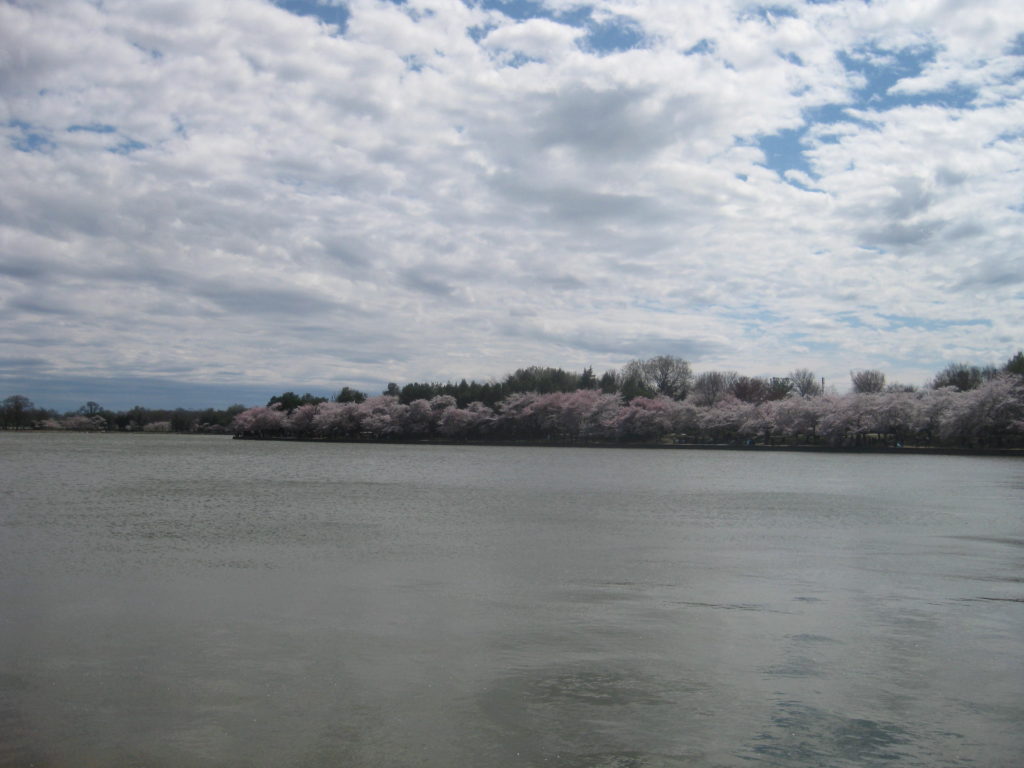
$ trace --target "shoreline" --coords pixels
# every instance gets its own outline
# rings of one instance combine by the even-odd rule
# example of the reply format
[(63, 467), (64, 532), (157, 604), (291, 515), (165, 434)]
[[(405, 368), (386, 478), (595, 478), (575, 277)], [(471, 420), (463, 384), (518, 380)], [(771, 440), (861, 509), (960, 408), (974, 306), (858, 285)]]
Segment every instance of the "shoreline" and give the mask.
[(235, 435), (231, 439), (262, 441), (333, 444), (372, 444), (504, 447), (576, 448), (592, 449), (693, 450), (705, 450), (755, 452), (786, 452), (811, 453), (913, 455), (990, 456), (1024, 457), (1024, 448), (973, 448), (906, 446), (902, 447), (882, 446), (769, 445), (757, 445), (677, 443), (640, 443), (536, 441), (514, 441), (484, 440), (462, 441), (439, 439), (422, 439), (418, 440), (402, 439), (389, 440), (302, 438), (280, 436), (266, 437)]
[(860, 446), (836, 446), (805, 444), (781, 445), (714, 443), (590, 442), (574, 442), (539, 440), (452, 440), (441, 438), (418, 439), (300, 438), (289, 436), (271, 436), (235, 435), (220, 433), (51, 430), (26, 429), (22, 430), (1, 430), (5, 434), (77, 434), (100, 435), (175, 435), (189, 437), (215, 437), (255, 441), (336, 444), (510, 447), (605, 449), (654, 450), (697, 450), (714, 451), (861, 454), (1002, 457), (1024, 458), (1024, 447), (971, 448), (946, 446), (907, 446), (899, 447), (878, 445)]

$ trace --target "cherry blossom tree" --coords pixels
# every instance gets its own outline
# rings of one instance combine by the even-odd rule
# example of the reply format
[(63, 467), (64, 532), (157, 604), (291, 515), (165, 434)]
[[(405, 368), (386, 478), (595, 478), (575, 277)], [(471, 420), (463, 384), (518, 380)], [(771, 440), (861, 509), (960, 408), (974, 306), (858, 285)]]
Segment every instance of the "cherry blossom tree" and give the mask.
[(874, 428), (875, 422), (876, 398), (870, 394), (854, 394), (845, 397), (823, 398), (828, 404), (818, 424), (819, 432), (830, 439), (833, 445), (843, 445), (852, 440), (854, 445), (863, 445), (865, 437)]
[(343, 439), (358, 436), (360, 427), (359, 408), (358, 403), (350, 402), (330, 402), (321, 404), (313, 420), (314, 433), (319, 437), (329, 439)]
[(1002, 444), (1006, 436), (1015, 431), (1015, 426), (1024, 416), (1024, 384), (1019, 377), (1008, 375), (999, 375), (973, 390), (964, 393), (954, 401), (954, 407), (947, 412), (940, 428), (943, 437), (969, 447), (982, 447)]
[(943, 425), (948, 421), (949, 415), (956, 406), (956, 401), (962, 396), (952, 387), (945, 387), (940, 389), (924, 390), (917, 394), (914, 415), (913, 429), (919, 441), (930, 443), (940, 440), (944, 430)]
[(772, 435), (777, 429), (777, 417), (780, 400), (767, 400), (757, 404), (747, 412), (745, 420), (740, 424), (738, 432), (741, 436), (748, 437), (755, 441), (759, 437), (765, 445), (771, 444)]
[(481, 401), (475, 401), (470, 403), (466, 406), (466, 410), (473, 414), (475, 418), (473, 429), (478, 435), (483, 436), (489, 435), (495, 426), (497, 417), (493, 409)]
[(540, 436), (541, 430), (535, 415), (534, 405), (539, 396), (535, 392), (514, 393), (497, 404), (498, 422), (498, 427), (504, 435), (514, 438), (525, 438), (532, 439)]
[[(441, 435), (451, 439), (472, 440), (492, 436), (504, 439), (576, 442), (580, 440), (654, 441), (670, 436), (692, 436), (717, 442), (742, 440), (769, 444), (780, 437), (792, 443), (815, 443), (823, 437), (833, 446), (862, 446), (871, 442), (946, 444), (980, 447), (1020, 444), (1024, 435), (1024, 377), (1011, 373), (994, 374), (972, 388), (944, 387), (918, 390), (884, 385), (884, 375), (877, 371), (851, 372), (855, 393), (822, 395), (811, 372), (800, 368), (787, 378), (763, 379), (716, 371), (699, 374), (685, 402), (663, 395), (624, 394), (591, 387), (570, 391), (549, 388), (547, 392), (514, 392), (490, 407), (479, 399), (464, 406), (451, 394), (415, 399), (405, 405), (392, 393), (360, 402), (304, 402), (286, 416), (281, 397), (272, 406), (242, 409), (231, 424), (236, 436), (271, 437), (289, 434), (299, 438), (344, 439), (413, 439)], [(659, 379), (644, 380), (653, 361), (633, 361), (622, 373), (635, 379), (640, 390), (650, 392)], [(124, 415), (139, 424), (166, 421), (168, 412), (152, 412), (137, 408)], [(102, 428), (99, 412), (88, 425), (83, 415), (65, 417), (63, 428)], [(172, 417), (191, 415), (181, 410)]]
[(437, 430), (446, 437), (454, 439), (465, 439), (470, 433), (475, 422), (475, 415), (467, 410), (454, 407), (446, 409), (443, 413)]
[(405, 414), (404, 433), (410, 438), (425, 437), (431, 435), (439, 418), (435, 413), (428, 400), (420, 398), (409, 403)]
[(582, 390), (574, 394), (573, 400), (568, 404), (569, 420), (576, 429), (575, 436), (580, 439), (590, 440), (597, 439), (608, 439), (614, 437), (620, 409), (622, 405), (621, 398), (616, 394), (605, 393), (595, 390)]
[(295, 408), (288, 416), (285, 422), (285, 427), (288, 432), (299, 438), (310, 438), (315, 432), (314, 420), (318, 413), (322, 403), (306, 403)]
[(236, 415), (232, 423), (232, 429), (236, 435), (244, 436), (263, 437), (278, 436), (284, 432), (286, 417), (278, 402), (271, 406), (259, 406), (248, 409)]
[(68, 416), (62, 419), (59, 423), (62, 429), (76, 431), (102, 431), (106, 429), (106, 421), (103, 417), (98, 415), (89, 416), (83, 413)]
[(827, 398), (795, 395), (779, 402), (775, 410), (776, 429), (785, 436), (793, 439), (797, 442), (815, 441), (818, 435), (817, 426), (823, 412), (823, 406), (829, 402)]
[(755, 414), (756, 406), (742, 401), (730, 395), (726, 395), (719, 398), (712, 404), (701, 410), (699, 418), (699, 424), (702, 432), (714, 442), (728, 442), (733, 440), (740, 432), (741, 427)]
[(673, 401), (665, 397), (650, 398), (637, 397), (619, 410), (617, 422), (617, 433), (620, 439), (629, 440), (653, 440), (672, 433), (674, 421)]
[(875, 433), (891, 436), (894, 443), (903, 444), (916, 432), (917, 412), (920, 400), (914, 392), (888, 390), (874, 396), (872, 404), (873, 410), (872, 428)]
[(455, 439), (467, 439), (481, 436), (494, 421), (494, 412), (484, 404), (479, 402), (470, 403), (465, 409), (453, 407), (447, 409), (443, 412), (438, 429), (441, 434), (447, 437)]
[(360, 431), (368, 434), (372, 439), (377, 439), (397, 437), (401, 435), (408, 406), (402, 405), (397, 397), (389, 395), (382, 395), (369, 398), (358, 405), (357, 410), (360, 426)]

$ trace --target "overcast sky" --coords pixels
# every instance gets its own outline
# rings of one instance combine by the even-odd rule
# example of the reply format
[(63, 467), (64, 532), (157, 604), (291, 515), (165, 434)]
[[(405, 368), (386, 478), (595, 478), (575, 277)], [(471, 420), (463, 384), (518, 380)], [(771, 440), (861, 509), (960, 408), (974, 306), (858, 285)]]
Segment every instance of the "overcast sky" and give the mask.
[(852, 369), (881, 368), (891, 380), (922, 384), (948, 361), (1000, 364), (1024, 344), (1024, 9), (1019, 0), (784, 1), (768, 6), (734, 0), (536, 0), (409, 0), (403, 3), (368, 0), (0, 0), (0, 397), (23, 393), (43, 407), (73, 408), (90, 399), (112, 408), (255, 404), (286, 388), (328, 394), (346, 384), (376, 392), (388, 382), (498, 377), (530, 363), (601, 372), (636, 358), (670, 353), (690, 360), (695, 370), (731, 369), (754, 376), (809, 367), (844, 391)]

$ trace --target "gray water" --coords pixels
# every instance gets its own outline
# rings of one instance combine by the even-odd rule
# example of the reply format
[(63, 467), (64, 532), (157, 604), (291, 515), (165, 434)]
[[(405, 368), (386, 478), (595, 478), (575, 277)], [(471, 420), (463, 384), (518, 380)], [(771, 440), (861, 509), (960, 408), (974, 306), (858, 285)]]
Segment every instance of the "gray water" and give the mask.
[(996, 458), (267, 443), (204, 437), (0, 433), (0, 765), (5, 766), (730, 766), (1020, 766), (1024, 746), (1024, 460)]

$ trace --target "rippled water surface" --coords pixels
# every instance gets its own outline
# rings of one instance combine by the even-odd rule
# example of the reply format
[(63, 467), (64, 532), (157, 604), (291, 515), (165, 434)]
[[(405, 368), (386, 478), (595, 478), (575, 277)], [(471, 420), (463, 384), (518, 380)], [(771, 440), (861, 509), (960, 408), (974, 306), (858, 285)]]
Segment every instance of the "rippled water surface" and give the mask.
[(5, 766), (756, 766), (1020, 766), (1024, 743), (1024, 460), (995, 458), (266, 443), (207, 437), (0, 433), (0, 765)]

